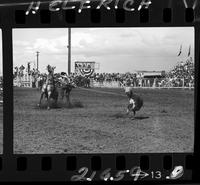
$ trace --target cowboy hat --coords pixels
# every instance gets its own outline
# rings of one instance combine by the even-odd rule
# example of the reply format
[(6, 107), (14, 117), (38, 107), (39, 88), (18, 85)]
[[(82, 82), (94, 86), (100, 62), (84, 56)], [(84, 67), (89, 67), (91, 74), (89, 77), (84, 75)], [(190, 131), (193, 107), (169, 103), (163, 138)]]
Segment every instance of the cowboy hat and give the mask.
[(66, 75), (66, 73), (65, 72), (61, 72), (61, 75)]
[(70, 78), (66, 75), (59, 75), (64, 78)]

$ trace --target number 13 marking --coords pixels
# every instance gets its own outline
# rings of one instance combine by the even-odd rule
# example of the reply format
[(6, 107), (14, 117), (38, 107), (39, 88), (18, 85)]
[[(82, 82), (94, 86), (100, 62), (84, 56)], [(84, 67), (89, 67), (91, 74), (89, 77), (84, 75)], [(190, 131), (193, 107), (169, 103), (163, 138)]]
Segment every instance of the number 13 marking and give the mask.
[(151, 172), (152, 178), (159, 179), (161, 178), (161, 172), (160, 171), (156, 171), (155, 174), (153, 171)]

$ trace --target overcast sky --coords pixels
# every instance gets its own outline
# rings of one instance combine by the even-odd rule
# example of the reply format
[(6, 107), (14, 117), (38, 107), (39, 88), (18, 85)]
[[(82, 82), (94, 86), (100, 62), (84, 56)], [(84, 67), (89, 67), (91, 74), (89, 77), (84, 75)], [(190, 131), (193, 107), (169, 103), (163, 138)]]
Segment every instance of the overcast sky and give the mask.
[[(186, 59), (190, 43), (192, 47), (191, 52), (192, 56), (194, 56), (194, 28), (190, 27), (180, 27), (170, 28), (72, 28), (71, 32), (72, 54), (72, 73), (74, 70), (74, 61), (94, 61), (100, 64), (100, 69), (95, 72), (133, 72), (137, 70), (170, 70), (176, 63)], [(44, 72), (48, 64), (56, 66), (56, 72), (67, 71), (68, 52), (67, 48), (68, 40), (68, 29), (58, 29), (13, 29), (13, 65), (18, 66), (22, 65), (27, 66), (27, 62), (32, 61), (32, 66), (34, 66), (34, 62), (36, 62), (36, 51), (40, 51), (39, 60), (39, 71)], [(177, 58), (181, 43), (183, 47), (181, 56)], [(2, 61), (2, 56), (0, 60)]]

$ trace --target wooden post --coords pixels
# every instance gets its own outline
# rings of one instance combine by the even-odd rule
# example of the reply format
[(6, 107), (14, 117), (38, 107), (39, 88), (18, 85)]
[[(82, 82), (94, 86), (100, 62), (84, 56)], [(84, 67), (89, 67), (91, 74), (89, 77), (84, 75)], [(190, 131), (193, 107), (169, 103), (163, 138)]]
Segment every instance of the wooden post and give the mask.
[(39, 52), (37, 50), (36, 54), (37, 58), (37, 72), (39, 68)]
[(68, 28), (68, 75), (70, 75), (71, 71), (71, 28)]

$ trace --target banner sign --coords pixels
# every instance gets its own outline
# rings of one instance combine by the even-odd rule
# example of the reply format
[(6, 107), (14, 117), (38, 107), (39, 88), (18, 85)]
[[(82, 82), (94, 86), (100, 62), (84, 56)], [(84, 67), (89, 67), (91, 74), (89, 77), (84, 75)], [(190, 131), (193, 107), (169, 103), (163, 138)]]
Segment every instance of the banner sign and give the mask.
[(76, 62), (75, 63), (75, 72), (78, 76), (79, 75), (87, 77), (91, 76), (95, 71), (95, 62), (88, 62), (82, 61), (78, 61)]

